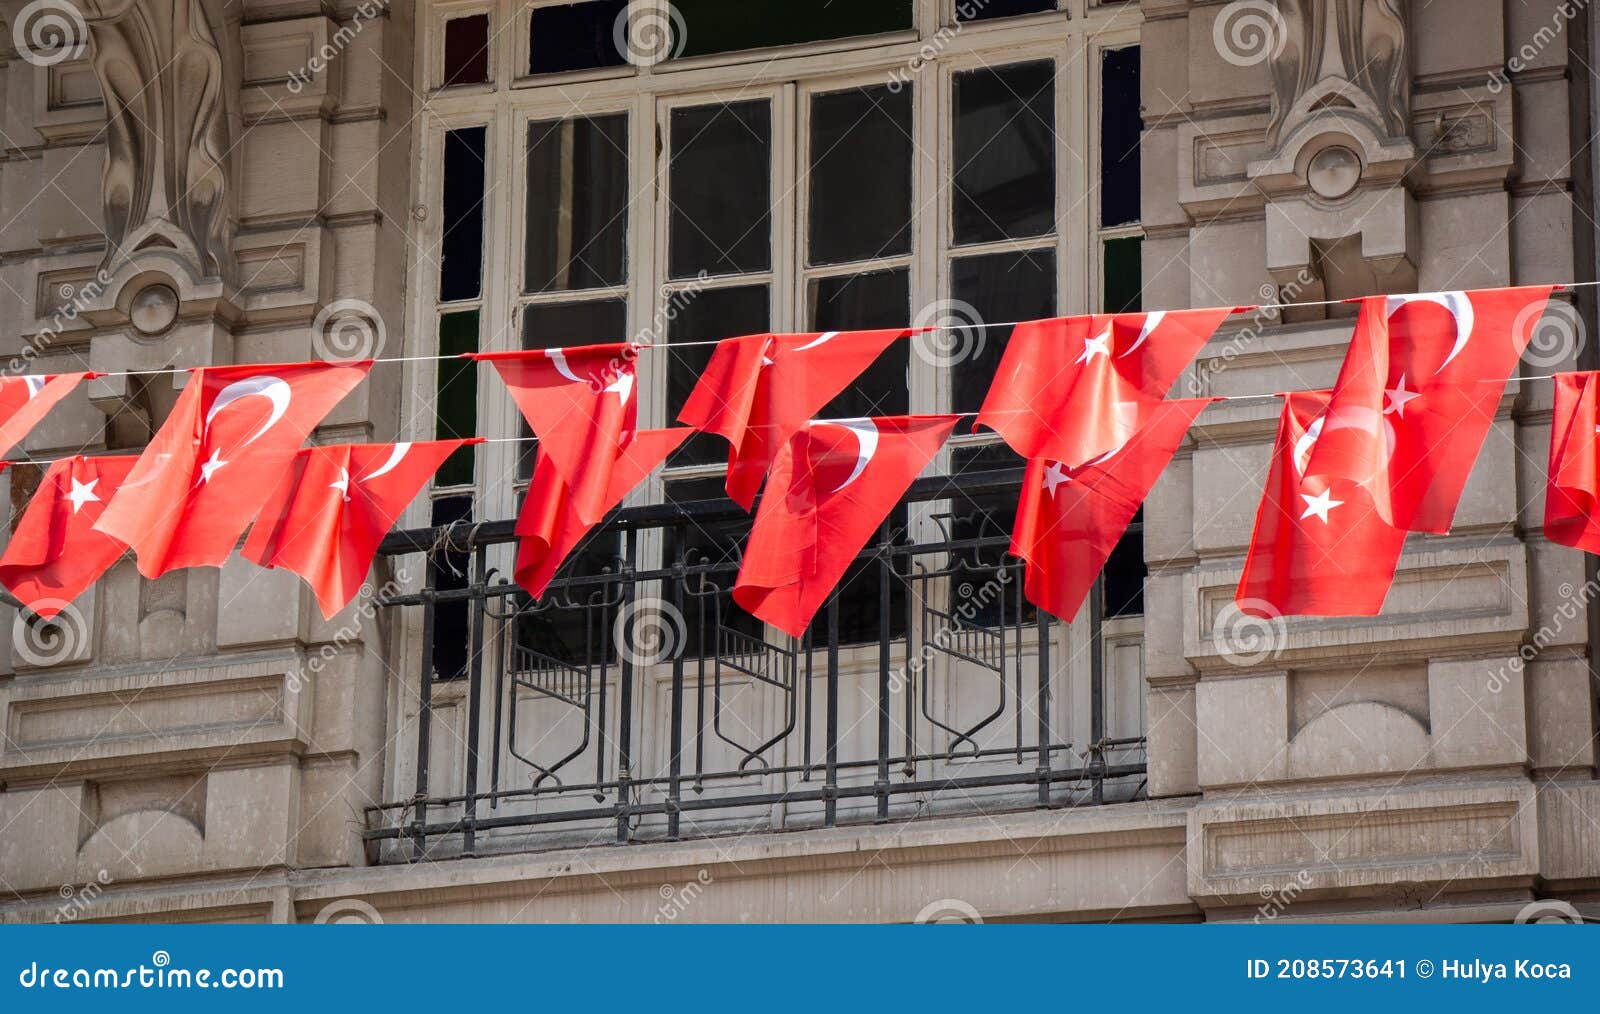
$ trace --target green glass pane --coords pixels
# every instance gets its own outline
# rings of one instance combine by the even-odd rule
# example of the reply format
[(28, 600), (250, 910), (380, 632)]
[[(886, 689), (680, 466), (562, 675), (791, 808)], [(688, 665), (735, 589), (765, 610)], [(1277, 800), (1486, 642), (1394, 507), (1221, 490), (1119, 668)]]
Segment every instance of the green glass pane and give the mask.
[(1142, 312), (1142, 236), (1106, 240), (1104, 247), (1104, 310), (1109, 313)]
[[(471, 360), (448, 358), (440, 361), (438, 371), (438, 388), (436, 396), (436, 439), (458, 439), (477, 435), (477, 364)], [(439, 353), (444, 356), (455, 356), (478, 351), (479, 314), (476, 310), (442, 315), (439, 328)], [(449, 458), (437, 475), (436, 484), (442, 486), (467, 485), (474, 481), (475, 447), (463, 447)]]

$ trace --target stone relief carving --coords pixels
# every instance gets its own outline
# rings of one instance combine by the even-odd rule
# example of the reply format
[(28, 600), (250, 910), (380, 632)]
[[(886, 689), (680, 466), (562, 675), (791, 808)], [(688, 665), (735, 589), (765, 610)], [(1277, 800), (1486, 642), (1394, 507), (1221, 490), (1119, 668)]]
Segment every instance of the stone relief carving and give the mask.
[(93, 62), (107, 108), (107, 160), (102, 184), (108, 247), (104, 264), (113, 269), (143, 246), (172, 246), (204, 277), (231, 277), (232, 232), (225, 161), (229, 145), (222, 60), (218, 40), (200, 0), (77, 0), (93, 40)]
[(1384, 138), (1407, 136), (1411, 85), (1409, 50), (1401, 0), (1279, 0), (1285, 38), (1271, 60), (1272, 112), (1267, 143), (1275, 149), (1303, 122), (1325, 109), (1353, 109), (1370, 115)]

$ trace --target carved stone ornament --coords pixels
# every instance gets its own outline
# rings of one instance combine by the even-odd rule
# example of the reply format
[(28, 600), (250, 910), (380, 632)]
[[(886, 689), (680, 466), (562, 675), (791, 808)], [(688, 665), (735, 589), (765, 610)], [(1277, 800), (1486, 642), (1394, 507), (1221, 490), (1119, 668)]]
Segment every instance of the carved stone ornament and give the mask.
[(1278, 149), (1302, 124), (1324, 111), (1349, 110), (1370, 120), (1379, 137), (1386, 139), (1408, 137), (1411, 79), (1407, 35), (1400, 0), (1278, 0), (1284, 38), (1271, 59), (1272, 113), (1268, 136), (1269, 148)]
[(174, 247), (200, 277), (232, 277), (232, 242), (225, 160), (229, 145), (222, 59), (216, 35), (199, 0), (76, 0), (92, 38), (93, 61), (107, 109), (107, 157), (103, 180), (104, 217), (108, 244), (104, 265), (113, 271), (145, 246)]

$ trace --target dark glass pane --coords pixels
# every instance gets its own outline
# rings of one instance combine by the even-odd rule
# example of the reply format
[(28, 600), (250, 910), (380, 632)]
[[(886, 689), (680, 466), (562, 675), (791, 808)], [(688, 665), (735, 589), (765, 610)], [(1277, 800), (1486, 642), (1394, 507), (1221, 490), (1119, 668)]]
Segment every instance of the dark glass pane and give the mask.
[(954, 231), (958, 245), (1048, 234), (1054, 229), (1055, 162), (1054, 103), (1054, 64), (1048, 61), (961, 73), (955, 76), (954, 169)]
[[(1018, 569), (1008, 568), (1003, 579), (995, 568), (979, 563), (999, 559), (1008, 547), (1017, 509), (1018, 493), (1010, 492), (972, 496), (956, 495), (951, 498), (950, 516), (941, 523), (957, 541), (984, 539), (987, 544), (981, 549), (962, 549), (953, 555), (952, 565), (960, 568), (950, 583), (949, 611), (975, 623), (993, 627), (1006, 620), (1015, 621), (1018, 602), (1024, 602)], [(952, 450), (952, 476), (974, 476), (985, 472), (1022, 469), (1026, 461), (1001, 442)], [(1032, 605), (1023, 605), (1026, 618), (1035, 615)]]
[(1104, 246), (1103, 305), (1107, 313), (1133, 313), (1142, 311), (1142, 237), (1126, 237), (1105, 241)]
[(527, 154), (527, 227), (525, 287), (528, 292), (566, 291), (620, 285), (626, 281), (626, 245), (628, 221), (628, 117), (623, 115), (530, 123)]
[[(669, 504), (709, 504), (737, 513), (726, 521), (709, 522), (702, 519), (666, 528), (663, 561), (669, 567), (681, 562), (688, 566), (711, 569), (689, 576), (683, 590), (682, 611), (686, 627), (686, 654), (692, 657), (707, 657), (715, 655), (715, 633), (718, 625), (758, 637), (764, 628), (761, 622), (734, 605), (730, 593), (737, 575), (742, 549), (749, 534), (751, 519), (725, 496), (721, 477), (673, 481), (666, 484), (664, 497)], [(669, 585), (661, 591), (667, 602), (673, 602), (676, 590)]]
[(1140, 141), (1142, 129), (1140, 93), (1140, 50), (1138, 46), (1102, 53), (1101, 188), (1101, 219), (1103, 227), (1137, 222), (1140, 218)]
[[(522, 322), (522, 346), (526, 349), (554, 348), (622, 341), (627, 325), (627, 305), (625, 300), (592, 300), (587, 302), (531, 305), (524, 308)], [(519, 446), (517, 477), (524, 482), (532, 476), (536, 446), (530, 439)], [(521, 435), (525, 438), (533, 436), (525, 421), (519, 421)]]
[[(1015, 322), (1047, 318), (1056, 314), (1056, 269), (1054, 252), (1046, 250), (1012, 254), (999, 254), (954, 259), (951, 271), (951, 294), (954, 299), (971, 305), (982, 322)], [(955, 412), (974, 412), (980, 408), (1002, 356), (1010, 329), (989, 327), (976, 335), (964, 335), (959, 348), (982, 350), (954, 367), (952, 379)]]
[(1144, 611), (1144, 582), (1148, 572), (1143, 555), (1143, 507), (1111, 553), (1103, 574), (1103, 590), (1104, 616), (1111, 617), (1141, 615)]
[[(473, 437), (477, 431), (477, 364), (470, 360), (449, 357), (438, 362), (435, 439), (456, 439)], [(478, 351), (478, 311), (441, 315), (438, 346), (440, 355), (453, 357)], [(436, 484), (442, 486), (468, 485), (474, 481), (475, 447), (461, 447), (451, 456), (437, 474)]]
[[(526, 657), (531, 652), (571, 667), (593, 666), (614, 658), (612, 630), (620, 594), (614, 583), (567, 584), (575, 579), (597, 577), (618, 572), (622, 538), (616, 529), (596, 528), (564, 561), (542, 600), (546, 608), (523, 613), (514, 620), (513, 669), (536, 669), (538, 660)], [(526, 608), (530, 599), (518, 595), (518, 606)], [(602, 602), (610, 605), (603, 607), (593, 604)]]
[(622, 65), (626, 62), (625, 55), (616, 45), (616, 25), (627, 6), (627, 0), (596, 0), (591, 2), (536, 8), (530, 12), (530, 50), (529, 73), (537, 75)]
[(912, 162), (912, 90), (906, 87), (895, 94), (886, 86), (818, 95), (813, 99), (811, 111), (810, 229), (809, 260), (811, 264), (834, 264), (909, 253), (911, 248)]
[(764, 271), (771, 267), (771, 104), (764, 100), (675, 110), (671, 116), (670, 235), (670, 275), (675, 278), (692, 277), (702, 270), (714, 275)]
[(683, 22), (683, 40), (675, 49), (674, 55), (691, 56), (850, 37), (908, 29), (913, 26), (913, 0), (784, 0), (780, 2), (754, 3), (750, 0), (674, 0)]
[(471, 127), (447, 132), (444, 144), (442, 237), (440, 251), (440, 299), (444, 301), (474, 299), (480, 295), (483, 254), (483, 206), (485, 178), (486, 127)]
[[(808, 317), (812, 331), (854, 330), (904, 327), (909, 315), (909, 272), (902, 269), (814, 280), (808, 287)], [(854, 382), (819, 413), (819, 418), (852, 418), (881, 415), (901, 415), (909, 412), (908, 374), (911, 345), (909, 341), (898, 343), (877, 358)]]
[(446, 21), (444, 44), (444, 84), (448, 86), (485, 82), (489, 77), (489, 16), (485, 13)]
[[(770, 308), (768, 287), (762, 285), (706, 290), (678, 304), (678, 312), (668, 325), (668, 343), (693, 342), (699, 343), (750, 334), (765, 333), (770, 327)], [(697, 383), (714, 350), (714, 345), (697, 344), (690, 347), (666, 350), (670, 360), (668, 371), (668, 420), (675, 420)], [(727, 441), (719, 437), (702, 433), (691, 438), (669, 459), (672, 465), (709, 464), (727, 461)]]
[(958, 22), (979, 21), (1056, 10), (1056, 0), (956, 0), (956, 18)]
[[(833, 593), (839, 600), (838, 624), (839, 642), (843, 644), (877, 643), (884, 618), (881, 613), (880, 562), (875, 558), (864, 558), (851, 564)], [(903, 582), (890, 576), (890, 613), (887, 619), (892, 639), (905, 636), (907, 622), (906, 589)], [(903, 504), (893, 510), (888, 519), (890, 545), (902, 546), (909, 543), (907, 527), (908, 511)], [(813, 644), (820, 648), (826, 646), (828, 638), (828, 606), (824, 605), (813, 620), (810, 630)], [(863, 550), (868, 552), (881, 545), (881, 529)]]
[[(442, 680), (462, 679), (467, 675), (469, 655), (469, 602), (463, 601), (437, 603), (434, 608), (432, 659), (434, 678)], [(435, 588), (441, 591), (459, 590), (468, 587), (472, 554), (458, 550), (440, 550), (429, 555), (429, 565)], [(449, 496), (433, 501), (431, 523), (435, 528), (473, 520), (473, 501), (471, 496)]]

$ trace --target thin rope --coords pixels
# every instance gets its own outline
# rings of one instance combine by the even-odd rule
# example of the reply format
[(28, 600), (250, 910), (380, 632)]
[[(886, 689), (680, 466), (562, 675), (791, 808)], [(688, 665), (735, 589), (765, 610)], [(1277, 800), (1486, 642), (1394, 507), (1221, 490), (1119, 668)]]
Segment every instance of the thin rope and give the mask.
[[(1241, 306), (1231, 310), (1231, 315), (1344, 305), (1359, 301), (1355, 299), (1327, 300)], [(715, 346), (731, 339), (724, 338), (681, 342), (670, 342), (660, 345), (624, 342), (616, 343), (629, 346), (634, 352), (664, 351)], [(1029, 321), (1011, 321), (1007, 322), (980, 322), (942, 326), (911, 327), (907, 329), (921, 333), (940, 331), (986, 330), (1016, 327)], [(470, 358), (470, 354), (424, 355), (378, 358), (371, 359), (372, 365), (446, 361)], [(172, 375), (193, 371), (199, 367), (174, 367), (160, 369), (102, 372), (95, 372), (96, 377), (128, 377)], [(1554, 292), (1600, 286), (1600, 281), (1554, 284)]]

